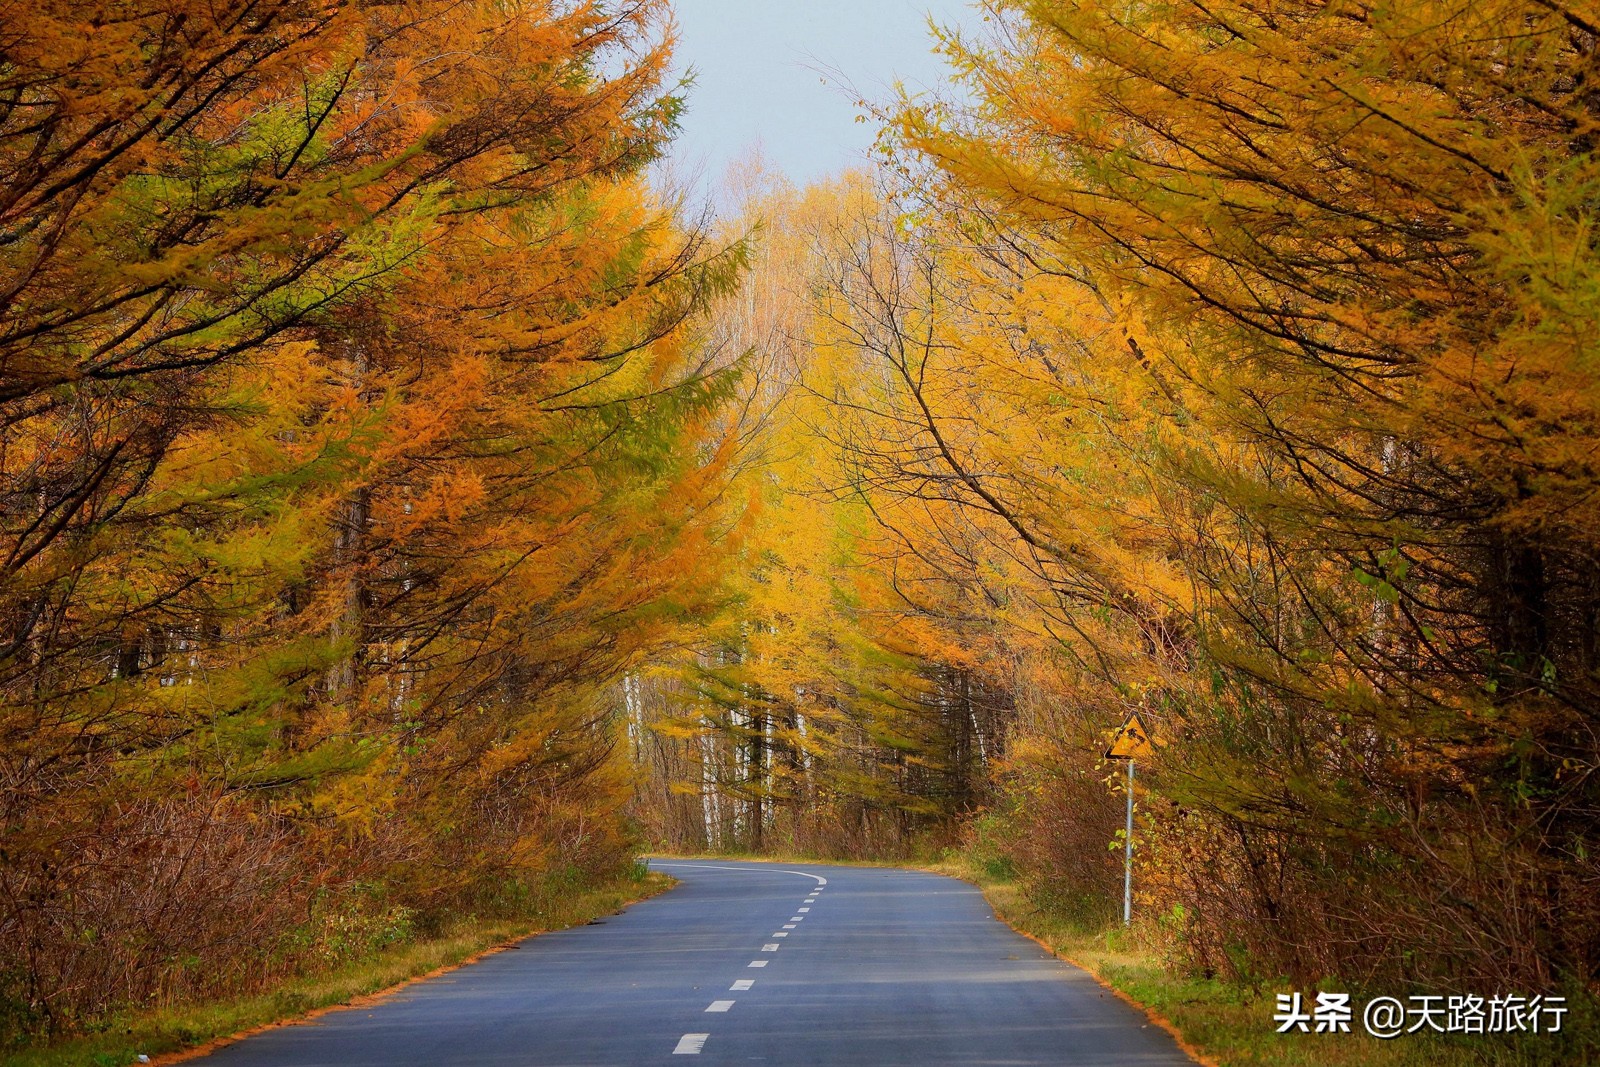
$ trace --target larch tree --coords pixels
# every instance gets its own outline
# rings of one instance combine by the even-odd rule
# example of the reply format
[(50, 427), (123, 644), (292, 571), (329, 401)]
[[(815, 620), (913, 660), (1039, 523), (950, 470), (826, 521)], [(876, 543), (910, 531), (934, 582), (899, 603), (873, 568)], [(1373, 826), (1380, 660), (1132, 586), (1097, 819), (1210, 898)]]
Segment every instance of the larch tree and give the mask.
[[(1157, 694), (1162, 727), (1181, 741), (1162, 756), (1158, 789), (1183, 806), (1169, 818), (1174, 901), (1192, 906), (1191, 948), (1206, 966), (1227, 968), (1229, 943), (1282, 970), (1368, 982), (1383, 976), (1545, 983), (1595, 975), (1595, 704), (1593, 252), (1595, 24), (1581, 10), (1543, 2), (1124, 4), (1041, 2), (993, 5), (1008, 35), (991, 47), (951, 43), (978, 96), (967, 113), (907, 110), (900, 132), (963, 188), (1045, 246), (1112, 307), (1131, 311), (1126, 344), (1173, 393), (1152, 471), (1184, 493), (1180, 558), (1198, 593), (1192, 620), (1198, 676)], [(1412, 963), (1395, 972), (1395, 944)]]
[(70, 1029), (103, 1011), (259, 984), (278, 970), (358, 951), (456, 903), (517, 899), (508, 887), (551, 870), (601, 872), (628, 860), (605, 682), (703, 604), (698, 576), (720, 552), (728, 447), (715, 420), (734, 370), (696, 331), (694, 312), (731, 282), (743, 259), (648, 190), (642, 172), (671, 134), (680, 103), (664, 80), (672, 33), (662, 3), (201, 4), (132, 0), (128, 3), (12, 5), (0, 31), (0, 288), (6, 301), (0, 340), (0, 930), (8, 1028)]

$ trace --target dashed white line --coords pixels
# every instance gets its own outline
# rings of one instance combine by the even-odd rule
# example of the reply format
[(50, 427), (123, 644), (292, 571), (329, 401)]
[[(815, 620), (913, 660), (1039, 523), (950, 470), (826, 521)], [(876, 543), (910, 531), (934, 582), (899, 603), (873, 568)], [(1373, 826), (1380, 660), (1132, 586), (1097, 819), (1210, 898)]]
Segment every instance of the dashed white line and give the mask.
[(796, 924), (794, 923), (784, 924), (783, 930), (792, 930), (796, 928)]
[[(710, 1033), (689, 1033), (682, 1036), (674, 1049), (674, 1054), (701, 1054)], [(780, 873), (794, 874), (813, 879), (818, 885), (805, 900), (804, 904), (809, 905), (817, 899), (817, 895), (827, 883), (826, 878), (806, 872), (788, 870)], [(697, 867), (703, 869), (737, 870), (743, 872), (756, 873), (750, 868), (739, 868), (687, 863), (656, 863), (658, 867)], [(714, 1000), (704, 1011), (710, 1013), (727, 1013), (736, 1001), (728, 1000)], [(809, 910), (809, 906), (801, 906), (783, 930), (792, 930)], [(754, 980), (747, 979), (735, 981), (729, 991), (744, 991), (753, 988)], [(762, 945), (762, 952), (777, 952), (781, 946), (776, 941)], [(765, 968), (769, 961), (764, 959), (750, 961), (748, 968)], [(775, 932), (772, 936), (776, 938), (784, 938), (788, 936), (786, 932)]]
[(787, 932), (780, 931), (778, 932), (774, 932), (771, 936), (775, 938), (784, 938), (788, 936)]
[(803, 916), (796, 915), (791, 917), (791, 923), (797, 923), (803, 920)]

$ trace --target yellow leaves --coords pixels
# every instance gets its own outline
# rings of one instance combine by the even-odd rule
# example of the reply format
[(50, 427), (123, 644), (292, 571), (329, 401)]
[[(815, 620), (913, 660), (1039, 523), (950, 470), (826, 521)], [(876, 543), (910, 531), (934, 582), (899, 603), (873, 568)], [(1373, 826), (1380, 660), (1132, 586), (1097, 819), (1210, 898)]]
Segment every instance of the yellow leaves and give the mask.
[[(190, 850), (172, 870), (173, 915), (269, 911), (260, 946), (290, 944), (318, 889), (359, 882), (393, 912), (471, 906), (556, 862), (585, 871), (614, 868), (628, 849), (615, 809), (626, 795), (601, 694), (621, 670), (707, 612), (743, 493), (726, 491), (741, 437), (720, 416), (728, 362), (696, 333), (695, 313), (733, 267), (646, 188), (641, 172), (674, 110), (657, 97), (667, 63), (653, 36), (665, 4), (417, 2), (375, 5), (264, 0), (244, 20), (213, 4), (126, 2), (113, 14), (49, 0), (8, 12), (4, 95), (39, 121), (0, 144), (7, 175), (0, 274), (13, 298), (0, 411), (0, 620), (15, 653), (0, 663), (8, 762), (28, 768), (6, 830), (7, 862), (42, 873), (51, 859), (29, 842), (94, 838), (111, 877), (161, 835), (158, 815), (174, 794), (224, 791), (263, 840), (231, 856)], [(62, 1018), (89, 1018), (107, 1002), (145, 1003), (149, 992), (87, 983), (64, 993)], [(187, 968), (205, 980), (284, 966), (240, 939), (236, 955)], [(155, 974), (144, 948), (173, 936), (161, 925), (104, 973)], [(37, 875), (54, 900), (90, 899), (81, 873)], [(54, 946), (65, 960), (101, 950), (74, 940)]]

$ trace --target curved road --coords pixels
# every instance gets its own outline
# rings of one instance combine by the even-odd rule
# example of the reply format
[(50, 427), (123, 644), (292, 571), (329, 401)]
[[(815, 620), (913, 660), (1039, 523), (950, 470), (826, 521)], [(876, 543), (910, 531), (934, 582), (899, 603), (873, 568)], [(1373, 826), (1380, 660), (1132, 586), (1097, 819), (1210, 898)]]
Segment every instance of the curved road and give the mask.
[(441, 1067), (672, 1064), (695, 1067), (723, 1064), (888, 1067), (892, 1065), (1070, 1065), (1074, 1067), (1193, 1067), (1169, 1036), (1087, 977), (998, 922), (977, 889), (954, 879), (910, 870), (658, 859), (651, 865), (681, 879), (680, 887), (594, 925), (538, 936), (467, 967), (406, 988), (382, 1002), (263, 1032), (206, 1056), (207, 1067)]

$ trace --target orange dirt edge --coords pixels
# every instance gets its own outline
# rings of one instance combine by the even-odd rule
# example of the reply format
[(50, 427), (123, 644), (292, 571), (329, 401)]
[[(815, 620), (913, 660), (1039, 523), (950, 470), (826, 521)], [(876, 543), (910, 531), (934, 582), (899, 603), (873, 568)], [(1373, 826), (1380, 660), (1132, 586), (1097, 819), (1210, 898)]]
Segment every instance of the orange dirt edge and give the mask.
[(1153, 1023), (1168, 1033), (1183, 1052), (1203, 1067), (1219, 1067), (1216, 1061), (1201, 1052), (1186, 1040), (1178, 1028), (1165, 1017), (1114, 986), (1088, 966), (1059, 951), (1042, 939), (1032, 934), (1017, 929), (996, 910), (996, 915), (1016, 932), (1034, 942), (1056, 957), (1082, 970), (1112, 994), (1147, 1017)]

